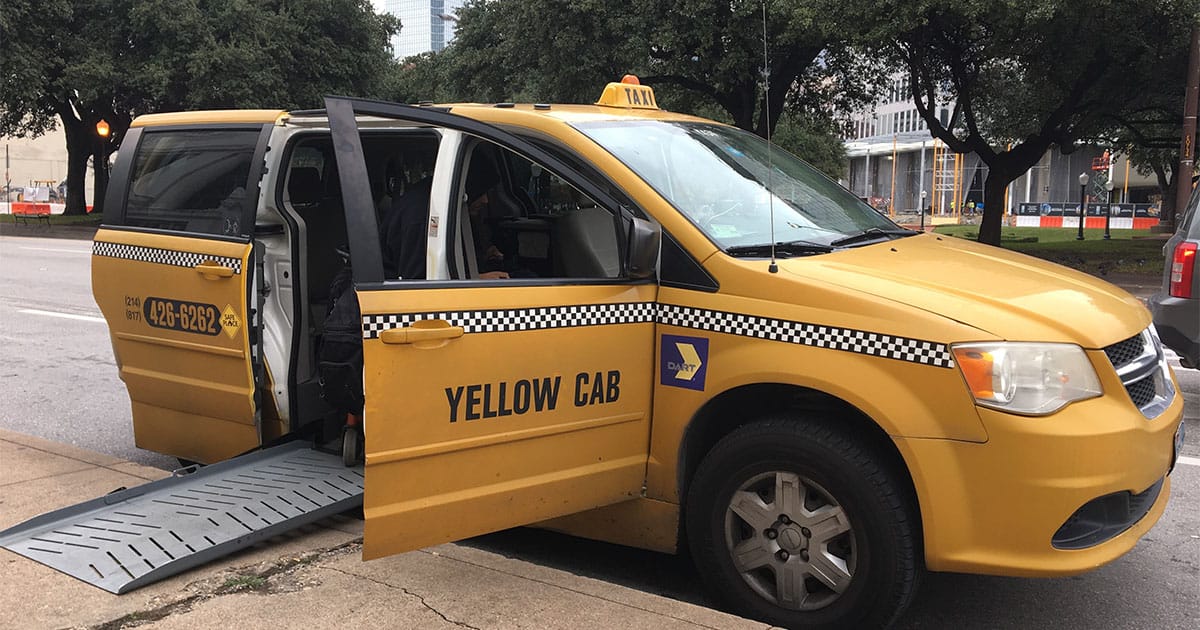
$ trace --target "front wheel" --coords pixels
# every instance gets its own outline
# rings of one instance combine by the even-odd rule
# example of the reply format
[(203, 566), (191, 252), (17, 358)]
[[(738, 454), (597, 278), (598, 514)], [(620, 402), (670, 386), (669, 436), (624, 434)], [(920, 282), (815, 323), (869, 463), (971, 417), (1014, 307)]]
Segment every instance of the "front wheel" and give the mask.
[(699, 571), (710, 589), (742, 613), (787, 628), (879, 628), (889, 626), (912, 600), (919, 571), (916, 521), (901, 486), (876, 452), (822, 423), (803, 419), (778, 418), (743, 426), (722, 439), (703, 460), (689, 488), (686, 509), (689, 540)]

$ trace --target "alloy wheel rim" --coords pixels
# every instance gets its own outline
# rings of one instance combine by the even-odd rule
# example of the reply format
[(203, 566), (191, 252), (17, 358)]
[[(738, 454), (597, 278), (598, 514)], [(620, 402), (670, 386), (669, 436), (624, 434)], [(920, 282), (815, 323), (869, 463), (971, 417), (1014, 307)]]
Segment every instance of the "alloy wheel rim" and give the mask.
[(793, 472), (771, 471), (754, 476), (739, 486), (730, 498), (724, 521), (725, 542), (734, 566), (748, 586), (765, 599), (783, 608), (804, 611), (821, 609), (835, 602), (848, 588), (854, 576), (857, 557), (852, 525), (845, 511), (825, 489), (808, 478)]

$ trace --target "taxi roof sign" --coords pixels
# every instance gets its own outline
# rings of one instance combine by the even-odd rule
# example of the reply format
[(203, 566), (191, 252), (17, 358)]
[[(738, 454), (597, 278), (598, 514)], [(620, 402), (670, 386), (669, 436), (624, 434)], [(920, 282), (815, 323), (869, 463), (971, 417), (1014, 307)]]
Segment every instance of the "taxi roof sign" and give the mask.
[(627, 74), (622, 78), (621, 82), (614, 82), (608, 83), (596, 105), (615, 107), (658, 110), (653, 90), (647, 86), (640, 85), (640, 82), (636, 76)]

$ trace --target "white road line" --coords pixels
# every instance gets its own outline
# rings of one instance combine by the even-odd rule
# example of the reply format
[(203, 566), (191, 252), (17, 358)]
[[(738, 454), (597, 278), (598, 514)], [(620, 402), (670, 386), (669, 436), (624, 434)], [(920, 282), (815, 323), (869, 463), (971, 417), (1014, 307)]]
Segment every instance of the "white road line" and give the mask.
[(86, 255), (91, 255), (92, 251), (90, 248), (86, 250), (80, 249), (53, 248), (45, 247), (40, 247), (22, 246), (19, 248), (25, 250), (40, 251), (59, 252)]
[(19, 312), (28, 314), (77, 320), (101, 323), (107, 322), (103, 317), (90, 316), (33, 309), (19, 309)]
[(1181, 456), (1177, 459), (1177, 463), (1180, 464), (1195, 466), (1200, 466), (1200, 458), (1183, 456)]

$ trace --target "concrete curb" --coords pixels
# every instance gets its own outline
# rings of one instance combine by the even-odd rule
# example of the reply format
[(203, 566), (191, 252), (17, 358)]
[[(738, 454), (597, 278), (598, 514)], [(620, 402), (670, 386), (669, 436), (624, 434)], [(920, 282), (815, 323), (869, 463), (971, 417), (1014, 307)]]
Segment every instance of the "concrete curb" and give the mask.
[[(268, 627), (277, 628), (349, 627), (425, 628), (610, 628), (624, 630), (686, 628), (760, 630), (767, 625), (691, 604), (468, 546), (448, 544), (368, 562), (360, 560), (362, 521), (339, 515), (123, 596), (113, 595), (5, 550), (0, 550), (0, 607), (6, 614), (0, 625), (19, 619), (19, 627), (89, 628), (99, 630), (126, 628)], [(6, 528), (44, 512), (99, 496), (121, 486), (133, 486), (170, 474), (75, 447), (0, 429), (0, 528)]]

